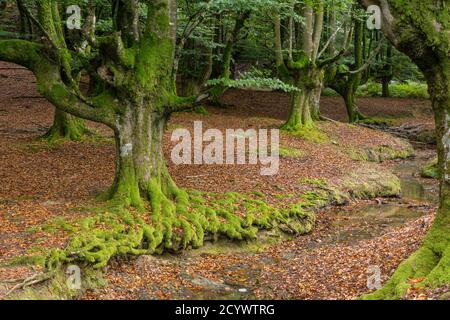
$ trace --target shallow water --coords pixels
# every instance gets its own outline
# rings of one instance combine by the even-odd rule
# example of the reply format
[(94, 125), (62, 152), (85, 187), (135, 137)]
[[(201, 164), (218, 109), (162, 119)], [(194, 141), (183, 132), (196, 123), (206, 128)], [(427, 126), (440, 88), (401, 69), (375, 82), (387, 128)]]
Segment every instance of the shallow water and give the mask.
[(421, 179), (419, 174), (424, 161), (422, 152), (418, 152), (416, 158), (404, 161), (394, 167), (394, 173), (399, 176), (401, 181), (402, 193), (402, 198), (384, 201), (380, 204), (371, 204), (348, 211), (338, 212), (335, 224), (337, 231), (337, 235), (330, 240), (338, 243), (353, 244), (360, 240), (375, 238), (383, 234), (388, 228), (397, 227), (428, 214), (429, 208), (438, 202), (438, 192), (436, 183), (432, 180)]

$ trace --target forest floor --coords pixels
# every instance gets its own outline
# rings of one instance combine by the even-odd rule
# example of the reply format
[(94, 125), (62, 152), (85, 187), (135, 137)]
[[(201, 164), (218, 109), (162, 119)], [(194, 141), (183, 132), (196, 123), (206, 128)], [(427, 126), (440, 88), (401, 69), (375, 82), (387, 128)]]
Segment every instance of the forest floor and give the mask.
[[(221, 243), (175, 255), (156, 257), (145, 256), (127, 261), (112, 261), (104, 276), (108, 283), (106, 287), (87, 291), (80, 298), (84, 299), (255, 298), (298, 299), (353, 299), (367, 291), (368, 267), (379, 266), (383, 282), (388, 279), (399, 263), (418, 248), (434, 216), (436, 202), (423, 196), (400, 199), (377, 199), (370, 201), (355, 201), (345, 207), (328, 208), (317, 213), (316, 227), (311, 234), (268, 245)], [(99, 124), (88, 123), (98, 133), (82, 141), (50, 144), (37, 139), (51, 126), (54, 108), (36, 93), (34, 77), (25, 69), (6, 63), (0, 63), (0, 210), (0, 263), (4, 264), (19, 256), (31, 255), (35, 252), (64, 246), (70, 236), (66, 224), (96, 213), (90, 209), (99, 205), (95, 197), (109, 187), (114, 177), (115, 155), (112, 132)], [(386, 146), (393, 150), (405, 150), (405, 142), (386, 133), (362, 127), (332, 122), (318, 123), (321, 134), (300, 136), (281, 134), (281, 146), (286, 152), (281, 159), (279, 175), (262, 177), (257, 166), (244, 165), (230, 166), (185, 165), (177, 166), (168, 161), (170, 171), (179, 186), (209, 192), (263, 193), (267, 202), (280, 202), (280, 194), (297, 195), (312, 189), (306, 181), (323, 181), (328, 185), (339, 185), (352, 172), (395, 172), (407, 182), (413, 178), (416, 184), (404, 184), (416, 193), (417, 188), (427, 189), (431, 195), (436, 192), (436, 182), (419, 178), (420, 166), (434, 157), (434, 151), (425, 145), (417, 145), (415, 160), (390, 160), (379, 163), (366, 161), (360, 156)], [(230, 90), (224, 97), (227, 108), (208, 108), (208, 115), (189, 113), (173, 115), (166, 138), (166, 157), (170, 154), (170, 131), (183, 127), (191, 129), (195, 120), (202, 121), (205, 128), (263, 128), (279, 126), (286, 116), (288, 97), (281, 93)], [(387, 117), (394, 125), (419, 124), (428, 129), (434, 127), (430, 104), (427, 100), (366, 98), (359, 100), (360, 110), (371, 117)], [(345, 120), (345, 110), (341, 97), (323, 97), (321, 105), (322, 114), (336, 120)], [(0, 270), (0, 282), (31, 275), (36, 269), (5, 265)], [(441, 293), (411, 291), (410, 298), (432, 297)], [(8, 291), (10, 285), (0, 285), (0, 297)]]

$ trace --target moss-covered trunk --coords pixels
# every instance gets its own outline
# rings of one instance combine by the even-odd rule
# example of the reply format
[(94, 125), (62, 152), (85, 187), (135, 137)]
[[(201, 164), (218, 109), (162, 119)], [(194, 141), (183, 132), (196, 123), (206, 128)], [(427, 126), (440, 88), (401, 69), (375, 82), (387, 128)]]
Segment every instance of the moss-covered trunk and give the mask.
[(313, 89), (313, 92), (311, 98), (311, 111), (312, 119), (315, 120), (320, 120), (321, 116), (320, 111), (320, 103), (323, 85), (322, 83), (321, 85)]
[(435, 114), (437, 130), (439, 165), (441, 169), (440, 204), (433, 226), (427, 235), (421, 248), (408, 259), (401, 264), (393, 276), (381, 290), (365, 297), (371, 299), (391, 299), (402, 298), (411, 284), (410, 280), (423, 279), (418, 285), (442, 286), (450, 283), (450, 94), (450, 62), (446, 56), (431, 69), (427, 71), (427, 75), (433, 107)]
[(86, 126), (84, 120), (81, 119), (64, 112), (58, 109), (55, 110), (53, 125), (52, 126), (43, 137), (43, 138), (47, 140), (52, 141), (63, 139), (78, 141), (89, 131)]
[(167, 169), (162, 148), (162, 142), (166, 121), (166, 117), (161, 113), (153, 111), (153, 108), (142, 106), (138, 106), (130, 104), (125, 114), (120, 117), (115, 131), (116, 149), (117, 154), (116, 161), (116, 175), (114, 183), (110, 191), (110, 197), (128, 205), (142, 207), (144, 199), (154, 200), (164, 195), (168, 197), (172, 196), (169, 191), (170, 187), (175, 187)]
[(187, 78), (183, 80), (182, 89), (182, 95), (186, 97), (195, 96), (199, 95), (201, 91), (202, 84), (196, 79), (192, 78)]
[(320, 116), (320, 101), (323, 79), (323, 71), (320, 69), (310, 65), (297, 71), (295, 85), (298, 90), (291, 93), (289, 103), (289, 113), (288, 118), (282, 129), (290, 131), (296, 131), (303, 128), (314, 127), (314, 120), (317, 120)]
[(314, 94), (313, 90), (305, 88), (299, 92), (294, 92), (290, 94), (289, 107), (289, 113), (287, 122), (283, 125), (282, 129), (290, 131), (296, 131), (302, 128), (307, 127), (313, 127), (312, 108), (311, 102)]
[(359, 109), (356, 104), (355, 99), (355, 91), (352, 87), (350, 88), (345, 88), (342, 92), (342, 96), (343, 96), (346, 107), (347, 113), (349, 120), (350, 123), (354, 123), (359, 121), (365, 119), (365, 117), (359, 110)]

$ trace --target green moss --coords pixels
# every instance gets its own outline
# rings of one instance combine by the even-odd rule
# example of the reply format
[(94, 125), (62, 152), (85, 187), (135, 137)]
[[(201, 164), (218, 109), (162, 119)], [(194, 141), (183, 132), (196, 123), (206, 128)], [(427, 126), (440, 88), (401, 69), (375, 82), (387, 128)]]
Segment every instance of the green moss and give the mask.
[(360, 168), (345, 177), (340, 187), (340, 189), (348, 192), (351, 197), (358, 199), (372, 199), (378, 197), (392, 197), (401, 195), (401, 184), (398, 177), (391, 173), (373, 168)]
[(45, 266), (46, 256), (45, 254), (34, 253), (34, 254), (25, 255), (19, 256), (14, 257), (6, 261), (5, 264), (7, 266), (23, 266), (28, 265), (41, 266)]
[(386, 145), (378, 146), (370, 148), (350, 147), (346, 149), (346, 153), (350, 156), (351, 159), (359, 161), (364, 161), (380, 163), (389, 160), (402, 159), (406, 159), (414, 155), (414, 149), (410, 144), (405, 142), (398, 146), (394, 147), (390, 145)]
[(322, 187), (327, 187), (328, 185), (325, 179), (320, 179), (302, 178), (304, 179), (300, 179), (299, 182), (301, 184), (305, 184)]
[(69, 140), (78, 141), (82, 139), (84, 135), (91, 133), (87, 128), (83, 120), (70, 115), (61, 111), (57, 110), (55, 112), (54, 122), (52, 126), (48, 131), (42, 138), (50, 142), (61, 140)]
[(252, 194), (256, 196), (261, 198), (265, 197), (264, 193), (258, 191), (254, 191)]
[(309, 127), (303, 127), (303, 128), (292, 130), (287, 130), (283, 129), (285, 133), (298, 137), (300, 137), (309, 142), (320, 144), (326, 144), (330, 142), (328, 135), (319, 129), (315, 127), (307, 128)]
[(71, 224), (66, 218), (62, 217), (58, 217), (54, 219), (45, 223), (44, 225), (40, 227), (41, 230), (48, 233), (55, 233), (59, 231), (72, 232), (74, 232), (77, 228), (77, 227)]
[(195, 113), (201, 115), (208, 116), (209, 114), (209, 113), (204, 106), (196, 106), (193, 111)]
[(298, 149), (285, 146), (280, 146), (279, 149), (279, 154), (281, 157), (285, 157), (298, 158), (303, 156), (303, 152), (302, 151)]
[(314, 215), (304, 209), (320, 204), (324, 201), (323, 197), (313, 193), (304, 195), (296, 205), (291, 205), (285, 208), (277, 208), (250, 196), (237, 193), (211, 194), (196, 192), (185, 192), (168, 183), (167, 192), (174, 196), (173, 200), (168, 198), (157, 183), (153, 182), (149, 185), (151, 216), (144, 209), (133, 213), (124, 208), (115, 208), (113, 212), (102, 210), (95, 216), (87, 218), (79, 222), (80, 228), (74, 235), (65, 249), (54, 249), (48, 255), (46, 261), (47, 269), (53, 270), (66, 263), (88, 264), (97, 269), (104, 267), (113, 256), (120, 256), (161, 253), (166, 250), (174, 251), (202, 246), (205, 240), (223, 237), (236, 240), (253, 240), (257, 238), (258, 230), (278, 229), (291, 234), (301, 234), (311, 231), (314, 223)]
[(423, 167), (421, 172), (421, 176), (425, 178), (439, 179), (440, 177), (440, 170), (438, 164), (438, 158), (434, 159)]

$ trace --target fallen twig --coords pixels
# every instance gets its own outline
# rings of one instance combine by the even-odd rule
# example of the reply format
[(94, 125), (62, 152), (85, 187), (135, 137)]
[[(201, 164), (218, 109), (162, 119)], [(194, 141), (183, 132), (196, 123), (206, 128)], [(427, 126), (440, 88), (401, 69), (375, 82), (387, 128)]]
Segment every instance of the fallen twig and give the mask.
[[(17, 280), (14, 282), (21, 282), (14, 286), (7, 292), (5, 296), (9, 296), (9, 295), (17, 290), (26, 288), (27, 287), (43, 282), (51, 278), (51, 274), (49, 273), (37, 273), (27, 278), (22, 281), (21, 280)], [(14, 280), (9, 280), (12, 281)]]

